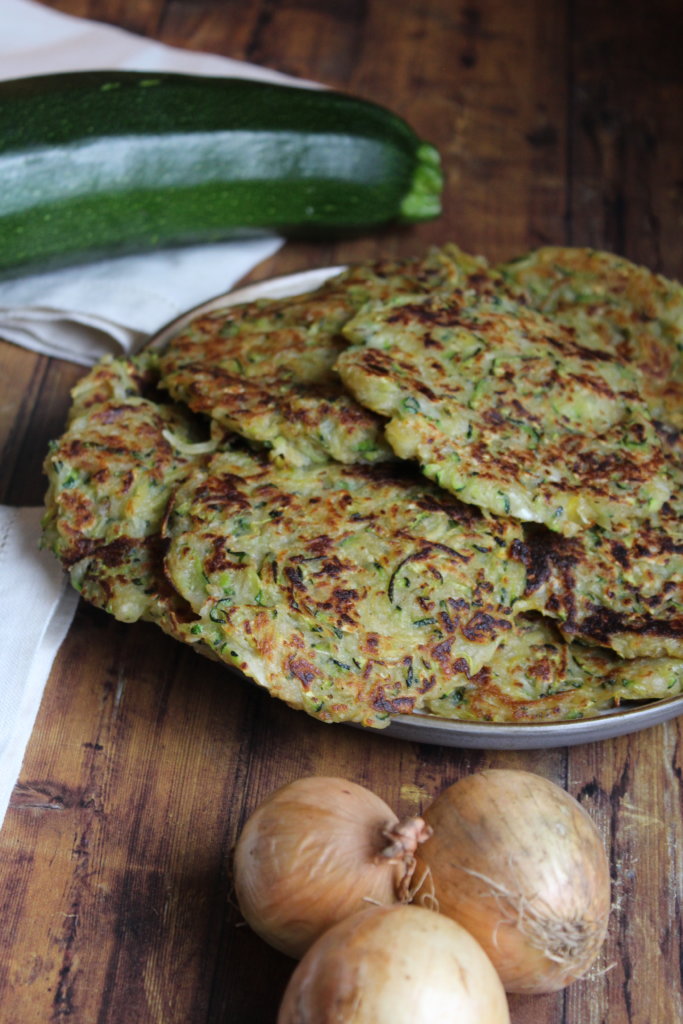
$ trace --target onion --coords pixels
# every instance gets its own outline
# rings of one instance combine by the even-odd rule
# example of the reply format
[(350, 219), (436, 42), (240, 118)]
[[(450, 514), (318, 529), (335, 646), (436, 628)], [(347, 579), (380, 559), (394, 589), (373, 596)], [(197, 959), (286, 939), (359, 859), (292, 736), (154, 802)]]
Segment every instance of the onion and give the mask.
[(610, 904), (609, 868), (604, 846), (594, 823), (574, 798), (551, 782), (530, 772), (498, 769), (465, 776), (441, 794), (423, 814), (433, 833), (417, 854), (416, 879), (420, 878), (415, 902), (436, 909), (459, 922), (479, 941), (496, 967), (508, 992), (543, 993), (558, 990), (582, 975), (596, 958), (606, 933)]
[(316, 776), (299, 779), (275, 791), (249, 818), (236, 844), (234, 859), (235, 892), (242, 915), (254, 931), (276, 949), (298, 958), (320, 934), (338, 921), (372, 903), (388, 906), (407, 899), (416, 846), (429, 835), (421, 818), (409, 818), (402, 822), (381, 798), (364, 787), (344, 779)]
[(286, 989), (277, 1018), (277, 1024), (457, 1024), (509, 1024), (510, 1018), (505, 993), (493, 966), (480, 946), (466, 931), (450, 919), (417, 906), (401, 905), (390, 908), (371, 908), (343, 920), (318, 939), (297, 966)]

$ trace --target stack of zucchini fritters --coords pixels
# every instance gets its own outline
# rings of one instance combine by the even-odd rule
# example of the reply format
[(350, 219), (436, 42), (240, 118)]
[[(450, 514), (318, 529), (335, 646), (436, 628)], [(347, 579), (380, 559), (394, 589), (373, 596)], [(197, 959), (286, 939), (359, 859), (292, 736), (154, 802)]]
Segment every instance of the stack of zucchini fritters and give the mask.
[(605, 252), (548, 247), (495, 267), (448, 244), (417, 259), (355, 265), (305, 295), (213, 309), (179, 330), (162, 351), (102, 361), (76, 386), (67, 430), (49, 451), (44, 541), (61, 561), (84, 598), (124, 621), (152, 620), (174, 637), (233, 666), (291, 705), (325, 721), (352, 721), (381, 728), (397, 714), (425, 713), (458, 720), (512, 722), (565, 720), (593, 716), (623, 703), (683, 693), (683, 531), (681, 527), (683, 458), (683, 286)]

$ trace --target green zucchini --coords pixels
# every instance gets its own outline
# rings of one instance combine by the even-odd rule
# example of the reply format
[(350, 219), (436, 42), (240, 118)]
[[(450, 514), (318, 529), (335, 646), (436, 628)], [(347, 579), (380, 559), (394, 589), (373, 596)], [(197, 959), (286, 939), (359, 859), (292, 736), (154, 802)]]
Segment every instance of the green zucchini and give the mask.
[(375, 229), (388, 223), (418, 221), (439, 215), (442, 183), (437, 149), (421, 140), (403, 119), (381, 106), (343, 93), (245, 80), (162, 73), (92, 71), (41, 76), (0, 82), (0, 278), (134, 252), (275, 232), (284, 236), (323, 237)]

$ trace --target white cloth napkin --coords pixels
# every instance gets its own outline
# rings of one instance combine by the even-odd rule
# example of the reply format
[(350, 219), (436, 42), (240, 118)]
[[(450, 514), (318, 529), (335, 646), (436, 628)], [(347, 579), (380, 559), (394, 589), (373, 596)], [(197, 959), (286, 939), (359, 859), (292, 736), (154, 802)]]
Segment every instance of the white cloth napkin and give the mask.
[[(89, 366), (107, 352), (131, 351), (139, 341), (188, 309), (231, 288), (248, 271), (278, 250), (283, 240), (275, 236), (252, 240), (186, 248), (136, 257), (127, 257), (0, 283), (0, 338), (30, 349)], [(140, 37), (120, 29), (57, 12), (31, 0), (0, 0), (0, 79), (64, 71), (117, 68), (242, 77), (315, 87), (315, 83), (292, 78), (275, 71), (219, 56), (182, 50)]]
[(36, 508), (20, 509), (0, 506), (0, 826), (3, 821), (13, 788), (20, 771), (25, 751), (35, 720), (54, 657), (71, 623), (78, 599), (77, 593), (67, 583), (59, 563), (50, 553), (38, 550), (41, 510)]

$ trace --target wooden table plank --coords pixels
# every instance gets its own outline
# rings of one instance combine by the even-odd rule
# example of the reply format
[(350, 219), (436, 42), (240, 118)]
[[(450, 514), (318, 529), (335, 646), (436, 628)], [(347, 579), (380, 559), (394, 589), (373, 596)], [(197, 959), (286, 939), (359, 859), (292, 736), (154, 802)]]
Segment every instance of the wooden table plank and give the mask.
[(575, 5), (576, 31), (573, 48), (574, 96), (571, 115), (572, 149), (570, 160), (572, 243), (607, 248), (679, 279), (683, 277), (683, 253), (679, 238), (683, 214), (683, 183), (681, 179), (681, 139), (683, 135), (683, 80), (680, 61), (681, 7), (677, 0), (657, 0), (646, 9), (634, 0), (620, 4), (617, 18), (612, 4), (579, 0)]
[[(480, 751), (422, 745), (313, 721), (144, 625), (123, 626), (93, 608), (81, 607), (52, 673), (0, 840), (0, 1019), (6, 1024), (70, 1020), (80, 1024), (226, 1024), (271, 1024), (293, 963), (270, 949), (241, 924), (231, 890), (231, 848), (246, 817), (275, 786), (305, 774), (337, 774), (370, 786), (401, 813), (416, 811), (459, 776), (487, 765), (525, 767), (565, 785), (593, 815), (610, 847), (614, 905), (608, 941), (590, 976), (557, 995), (510, 998), (513, 1024), (670, 1024), (683, 1020), (680, 923), (683, 900), (683, 721), (597, 744), (550, 750)], [(336, 242), (291, 243), (252, 274), (252, 278), (380, 255), (406, 255), (449, 240), (497, 260), (546, 241), (612, 247), (667, 273), (683, 277), (682, 74), (675, 29), (680, 4), (657, 0), (646, 11), (632, 0), (548, 4), (538, 0), (444, 0), (368, 1), (241, 0), (52, 0), (50, 7), (111, 22), (169, 43), (255, 61), (393, 106), (442, 150), (447, 184), (444, 215), (433, 223)], [(40, 468), (48, 441), (62, 429), (70, 388), (83, 370), (0, 343), (0, 501), (39, 504), (45, 487)]]

